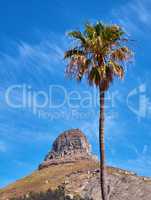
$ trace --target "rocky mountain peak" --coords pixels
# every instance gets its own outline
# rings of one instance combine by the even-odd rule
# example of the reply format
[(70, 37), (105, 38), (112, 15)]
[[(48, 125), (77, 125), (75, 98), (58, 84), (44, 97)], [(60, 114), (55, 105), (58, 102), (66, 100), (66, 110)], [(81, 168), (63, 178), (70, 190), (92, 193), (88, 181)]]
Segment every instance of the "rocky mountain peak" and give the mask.
[(51, 165), (63, 163), (74, 162), (78, 160), (85, 159), (95, 159), (93, 155), (92, 157), (90, 150), (90, 146), (85, 135), (84, 134), (80, 129), (70, 129), (72, 130), (68, 130), (59, 135), (57, 139), (54, 142), (51, 150), (45, 158), (43, 162), (39, 167), (40, 169)]
[[(62, 185), (65, 187), (65, 192), (68, 196), (72, 197), (78, 195), (85, 199), (101, 200), (100, 183), (100, 175), (99, 162), (91, 155), (90, 150), (90, 146), (84, 134), (78, 129), (72, 129), (62, 133), (54, 142), (51, 150), (45, 158), (41, 165), (40, 164), (39, 169), (45, 168), (46, 169), (35, 171), (30, 175), (10, 185), (5, 188), (0, 190), (0, 200), (8, 200), (14, 197), (18, 197), (25, 196), (29, 197), (30, 192), (36, 192), (36, 197), (38, 192), (44, 192), (48, 190), (53, 190)], [(112, 167), (106, 167), (106, 183), (108, 191), (108, 199), (113, 200), (151, 200), (151, 179), (148, 177), (141, 177), (134, 173), (124, 170)]]

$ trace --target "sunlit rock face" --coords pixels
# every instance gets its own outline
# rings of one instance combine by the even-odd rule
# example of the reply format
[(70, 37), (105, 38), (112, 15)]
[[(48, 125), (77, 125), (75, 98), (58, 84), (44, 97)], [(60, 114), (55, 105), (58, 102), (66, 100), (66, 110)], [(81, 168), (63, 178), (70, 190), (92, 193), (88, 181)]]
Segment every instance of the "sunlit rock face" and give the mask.
[(52, 146), (52, 149), (45, 158), (43, 163), (39, 166), (40, 169), (44, 167), (46, 167), (50, 165), (62, 163), (74, 162), (78, 160), (87, 159), (96, 159), (91, 155), (90, 150), (90, 146), (85, 135), (84, 135), (80, 129), (72, 129), (62, 133), (54, 142)]

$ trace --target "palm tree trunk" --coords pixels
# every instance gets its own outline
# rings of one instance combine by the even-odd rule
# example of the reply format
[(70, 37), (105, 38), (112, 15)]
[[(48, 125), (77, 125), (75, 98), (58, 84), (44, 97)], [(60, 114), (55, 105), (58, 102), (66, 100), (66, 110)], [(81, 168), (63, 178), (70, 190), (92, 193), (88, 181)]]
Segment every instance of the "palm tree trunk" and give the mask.
[(106, 193), (105, 175), (105, 152), (104, 135), (104, 105), (105, 95), (104, 91), (102, 92), (100, 87), (99, 93), (100, 91), (100, 109), (99, 126), (99, 144), (100, 150), (99, 148), (100, 152), (100, 182), (101, 190), (102, 200), (107, 200)]

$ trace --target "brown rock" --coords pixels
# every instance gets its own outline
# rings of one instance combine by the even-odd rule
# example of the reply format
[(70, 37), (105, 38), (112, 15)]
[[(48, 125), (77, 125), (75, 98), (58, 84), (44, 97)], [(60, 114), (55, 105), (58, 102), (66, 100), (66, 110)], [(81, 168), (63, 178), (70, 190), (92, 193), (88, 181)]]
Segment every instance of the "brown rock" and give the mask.
[(77, 129), (72, 129), (62, 133), (54, 142), (52, 146), (52, 149), (45, 158), (43, 163), (39, 166), (39, 169), (50, 166), (51, 165), (55, 165), (59, 164), (64, 163), (76, 162), (77, 160), (86, 159), (97, 159), (92, 156), (90, 150), (90, 146), (85, 135), (83, 134), (81, 130)]

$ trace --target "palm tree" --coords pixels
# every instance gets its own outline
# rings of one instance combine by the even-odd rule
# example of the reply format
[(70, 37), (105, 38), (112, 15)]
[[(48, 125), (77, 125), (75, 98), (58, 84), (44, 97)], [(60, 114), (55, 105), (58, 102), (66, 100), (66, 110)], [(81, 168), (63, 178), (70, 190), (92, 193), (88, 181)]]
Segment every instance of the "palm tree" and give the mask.
[(86, 24), (83, 32), (79, 31), (73, 31), (68, 34), (74, 41), (73, 45), (70, 49), (65, 52), (65, 58), (68, 62), (66, 70), (67, 75), (71, 78), (75, 78), (76, 80), (81, 81), (83, 77), (87, 78), (88, 82), (91, 86), (95, 86), (99, 89), (100, 101), (99, 131), (100, 163), (100, 180), (102, 200), (107, 200), (107, 191), (105, 181), (105, 156), (104, 133), (104, 107), (105, 93), (108, 89), (114, 78), (117, 77), (123, 79), (125, 72), (125, 65), (126, 61), (129, 61), (133, 54), (129, 47), (126, 45), (129, 40), (125, 37), (125, 33), (120, 26), (114, 25), (109, 25), (99, 22), (95, 24)]

